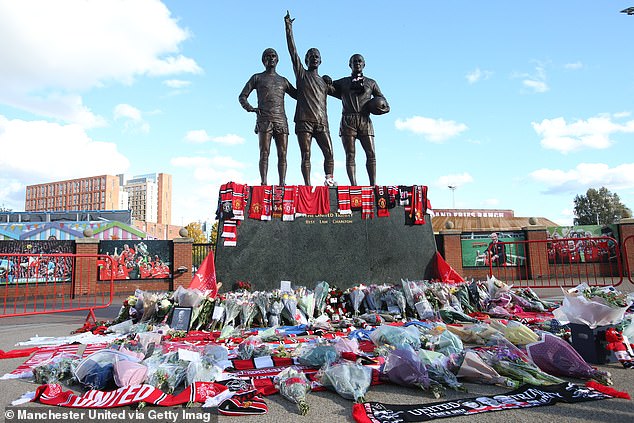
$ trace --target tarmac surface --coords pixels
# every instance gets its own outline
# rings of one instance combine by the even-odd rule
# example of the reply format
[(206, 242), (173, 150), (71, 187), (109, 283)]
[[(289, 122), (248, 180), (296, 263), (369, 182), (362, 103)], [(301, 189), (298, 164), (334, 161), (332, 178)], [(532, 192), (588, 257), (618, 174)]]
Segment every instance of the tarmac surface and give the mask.
[[(198, 406), (185, 410), (174, 407), (145, 407), (144, 417), (131, 420), (159, 422), (177, 421), (220, 422), (238, 421), (243, 422), (352, 422), (352, 402), (341, 397), (333, 391), (309, 393), (308, 400), (311, 409), (305, 417), (296, 412), (296, 406), (277, 394), (265, 398), (269, 408), (268, 413), (263, 415), (234, 417), (217, 415), (216, 409), (203, 409)], [(484, 422), (488, 423), (551, 422), (569, 423), (578, 422), (634, 422), (634, 402), (622, 399), (610, 399), (572, 404), (567, 404), (501, 411), (476, 415), (439, 419), (443, 422)], [(0, 318), (0, 349), (7, 351), (17, 348), (16, 343), (28, 340), (36, 335), (58, 337), (70, 335), (71, 331), (81, 327), (85, 320), (86, 313), (57, 313), (57, 314), (4, 318)], [(402, 387), (390, 384), (370, 386), (365, 400), (393, 404), (425, 404), (437, 402), (430, 394), (418, 389)], [(6, 407), (25, 393), (36, 389), (37, 385), (29, 380), (0, 380), (0, 411), (4, 422)], [(613, 388), (634, 395), (634, 369), (625, 369), (619, 362), (596, 366), (603, 370), (607, 370), (612, 374)], [(488, 385), (466, 383), (468, 393), (448, 390), (442, 400), (508, 393), (506, 388)], [(0, 376), (14, 370), (28, 358), (0, 359)], [(109, 320), (115, 317), (122, 301), (116, 300), (110, 308), (96, 311), (97, 320)], [(51, 409), (56, 412), (65, 412), (71, 409), (47, 406), (35, 403), (28, 403), (20, 407), (34, 407), (41, 411)], [(182, 415), (183, 411), (209, 413), (192, 420), (186, 415)], [(113, 412), (134, 411), (132, 407), (110, 408)], [(105, 419), (93, 417), (84, 421), (124, 421), (117, 419)], [(631, 291), (634, 286), (625, 281), (622, 291)], [(582, 385), (585, 381), (568, 379), (573, 382)], [(166, 411), (174, 411), (182, 414), (165, 414)], [(539, 296), (548, 297), (538, 291)], [(152, 415), (148, 410), (155, 410)], [(66, 421), (62, 418), (56, 421)]]

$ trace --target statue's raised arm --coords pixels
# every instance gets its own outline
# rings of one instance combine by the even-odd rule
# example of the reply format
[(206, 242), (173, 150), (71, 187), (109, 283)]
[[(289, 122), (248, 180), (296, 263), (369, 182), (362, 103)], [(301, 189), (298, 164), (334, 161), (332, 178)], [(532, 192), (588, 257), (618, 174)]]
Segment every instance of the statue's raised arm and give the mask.
[(293, 24), (294, 18), (292, 19), (288, 11), (284, 18), (285, 24), (286, 36), (288, 49), (293, 66), (294, 72), (297, 78), (299, 72), (303, 67), (301, 59), (297, 52), (293, 34)]

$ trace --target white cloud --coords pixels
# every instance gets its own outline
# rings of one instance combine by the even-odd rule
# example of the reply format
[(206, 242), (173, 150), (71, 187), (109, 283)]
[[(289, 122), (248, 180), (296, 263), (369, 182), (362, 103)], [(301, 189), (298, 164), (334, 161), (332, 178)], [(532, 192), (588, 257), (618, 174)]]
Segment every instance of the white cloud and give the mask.
[(115, 120), (123, 120), (125, 129), (131, 131), (139, 131), (144, 133), (148, 133), (150, 129), (149, 124), (143, 119), (142, 112), (138, 109), (128, 104), (118, 104), (114, 109), (113, 113)]
[(206, 142), (211, 141), (211, 136), (209, 136), (205, 130), (191, 130), (186, 133), (186, 134), (184, 138), (187, 142), (196, 143), (202, 143)]
[(579, 61), (572, 63), (568, 63), (564, 65), (565, 68), (569, 70), (577, 70), (583, 68), (583, 64)]
[(187, 87), (191, 85), (191, 81), (172, 79), (171, 80), (167, 80), (163, 81), (163, 84), (170, 88), (177, 89), (181, 89)]
[[(29, 122), (17, 119), (10, 120), (0, 114), (0, 143), (2, 150), (0, 157), (0, 167), (3, 177), (2, 185), (4, 190), (9, 189), (10, 193), (1, 195), (13, 203), (12, 209), (24, 209), (24, 185), (104, 174), (126, 173), (130, 164), (127, 158), (120, 153), (114, 143), (96, 141), (90, 138), (81, 126), (75, 124), (65, 125), (43, 121), (35, 121)], [(30, 146), (25, 151), (24, 145)]]
[(623, 164), (610, 168), (609, 165), (601, 163), (580, 163), (573, 169), (568, 170), (543, 168), (535, 171), (530, 174), (531, 178), (545, 186), (545, 192), (549, 194), (568, 192), (584, 191), (592, 187), (599, 187), (603, 186), (611, 190), (622, 189), (630, 189), (634, 188), (634, 163), (629, 163)]
[(525, 79), (521, 82), (525, 87), (529, 88), (535, 92), (538, 93), (543, 93), (549, 90), (549, 88), (545, 81), (542, 81), (530, 79)]
[(41, 0), (23, 0), (0, 2), (0, 39), (7, 41), (0, 44), (0, 81), (0, 102), (43, 116), (56, 118), (93, 127), (99, 120), (77, 100), (77, 93), (114, 82), (129, 84), (138, 76), (148, 75), (152, 76), (185, 73), (198, 73), (202, 71), (195, 61), (179, 54), (179, 45), (190, 36), (187, 30), (180, 27), (165, 5), (157, 0), (108, 0), (67, 0), (60, 2)]
[(229, 145), (237, 145), (242, 144), (246, 141), (245, 140), (244, 138), (234, 134), (228, 134), (226, 135), (212, 138), (212, 141), (218, 143)]
[(540, 123), (532, 122), (532, 125), (537, 134), (542, 137), (541, 143), (542, 147), (566, 153), (584, 148), (599, 149), (604, 149), (610, 147), (612, 143), (610, 135), (618, 133), (630, 133), (634, 132), (634, 120), (620, 124), (612, 121), (612, 117), (605, 115), (601, 115), (585, 120), (578, 120), (568, 124), (563, 117), (552, 119), (545, 119)]
[(468, 73), (466, 76), (467, 81), (471, 84), (473, 84), (479, 81), (489, 79), (492, 75), (493, 73), (491, 71), (483, 70), (482, 71), (479, 67), (474, 70)]
[(458, 135), (469, 128), (464, 124), (453, 121), (448, 121), (441, 119), (435, 119), (419, 116), (415, 116), (404, 120), (397, 119), (394, 126), (399, 130), (403, 130), (412, 132), (416, 134), (422, 134), (427, 139), (432, 142), (441, 143), (450, 138)]
[(184, 138), (186, 142), (197, 143), (213, 142), (228, 145), (237, 145), (245, 143), (245, 139), (235, 134), (228, 134), (223, 136), (213, 137), (206, 132), (206, 130), (191, 130), (186, 133)]
[(532, 92), (537, 93), (543, 93), (548, 91), (549, 87), (546, 81), (547, 81), (546, 71), (544, 66), (542, 63), (538, 62), (533, 73), (522, 73), (514, 75), (513, 77), (522, 79), (522, 85), (527, 88)]
[(174, 190), (178, 189), (179, 197), (187, 199), (186, 204), (173, 204), (174, 223), (179, 224), (186, 224), (199, 218), (201, 212), (207, 210), (208, 220), (213, 220), (220, 185), (229, 181), (240, 181), (244, 183), (251, 183), (242, 170), (248, 168), (246, 164), (227, 156), (214, 156), (208, 157), (192, 156), (174, 157), (171, 161), (171, 165), (185, 170), (185, 181), (174, 179)]

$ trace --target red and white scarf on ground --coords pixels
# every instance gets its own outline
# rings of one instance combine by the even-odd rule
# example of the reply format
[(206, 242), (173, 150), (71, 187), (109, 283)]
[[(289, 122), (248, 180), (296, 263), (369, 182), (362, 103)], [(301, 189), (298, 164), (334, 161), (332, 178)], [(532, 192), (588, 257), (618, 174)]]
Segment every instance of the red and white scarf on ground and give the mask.
[(73, 408), (112, 408), (125, 406), (143, 402), (163, 406), (173, 406), (196, 402), (203, 403), (208, 398), (215, 397), (229, 388), (215, 382), (195, 382), (177, 395), (167, 394), (151, 385), (141, 385), (129, 386), (110, 391), (89, 390), (81, 396), (71, 391), (65, 391), (60, 384), (46, 384), (37, 388), (33, 401), (45, 404)]

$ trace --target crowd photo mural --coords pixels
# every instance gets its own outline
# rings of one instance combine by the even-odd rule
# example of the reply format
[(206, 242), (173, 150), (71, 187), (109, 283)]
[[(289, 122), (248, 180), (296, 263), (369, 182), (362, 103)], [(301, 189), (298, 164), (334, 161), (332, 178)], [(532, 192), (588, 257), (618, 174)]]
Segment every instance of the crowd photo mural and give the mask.
[(149, 240), (135, 241), (126, 240), (124, 241), (100, 241), (99, 254), (108, 255), (114, 259), (114, 266), (109, 260), (105, 260), (100, 264), (99, 275), (99, 280), (108, 280), (112, 278), (116, 280), (137, 279), (154, 279), (167, 278), (171, 277), (172, 252), (171, 254), (170, 244), (163, 241), (153, 241)]
[(524, 244), (517, 241), (525, 241), (525, 236), (523, 232), (506, 232), (468, 233), (461, 234), (462, 260), (462, 264), (463, 268), (473, 267), (504, 266), (522, 266), (526, 259)]
[(615, 225), (583, 225), (579, 226), (547, 227), (549, 243), (548, 246), (548, 253), (549, 263), (606, 263), (617, 259), (618, 232)]
[(5, 242), (0, 242), (0, 282), (9, 283), (52, 282), (59, 282), (70, 281), (72, 277), (72, 258), (63, 254), (74, 254), (74, 242), (57, 240), (52, 237), (48, 240), (13, 240)]

